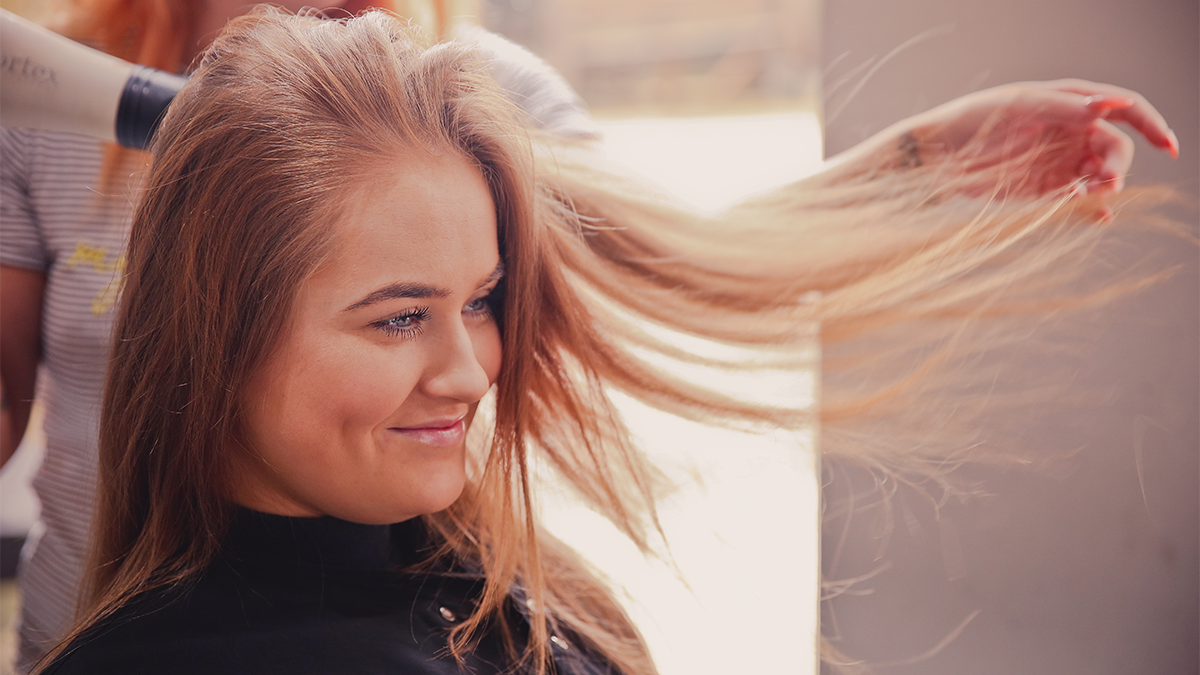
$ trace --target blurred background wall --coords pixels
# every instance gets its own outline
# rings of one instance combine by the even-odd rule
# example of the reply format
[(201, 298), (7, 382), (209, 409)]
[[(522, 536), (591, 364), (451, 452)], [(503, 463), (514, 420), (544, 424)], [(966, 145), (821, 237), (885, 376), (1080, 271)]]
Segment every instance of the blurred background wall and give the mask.
[(820, 0), (480, 0), (480, 12), (484, 25), (524, 45), (551, 63), (572, 83), (598, 116), (707, 115), (740, 112), (762, 113), (765, 108), (794, 109), (799, 101), (815, 106), (818, 92), (819, 24)]
[[(990, 474), (981, 486), (995, 496), (943, 507), (939, 521), (920, 499), (898, 498), (895, 530), (884, 547), (879, 514), (868, 509), (853, 516), (840, 558), (833, 560), (844, 520), (826, 524), (823, 538), (825, 575), (846, 578), (883, 570), (856, 588), (869, 594), (840, 596), (825, 607), (825, 629), (848, 654), (877, 663), (906, 662), (934, 647), (977, 610), (979, 614), (938, 654), (922, 661), (877, 668), (882, 674), (970, 675), (1193, 675), (1198, 672), (1198, 516), (1200, 512), (1198, 416), (1198, 249), (1192, 245), (1155, 237), (1129, 246), (1113, 267), (1116, 273), (1142, 259), (1146, 245), (1165, 249), (1165, 263), (1180, 266), (1175, 278), (1070, 328), (1092, 351), (1078, 383), (1099, 388), (1118, 385), (1103, 410), (1068, 413), (1040, 430), (1082, 448), (1048, 474)], [(1181, 141), (1180, 159), (1175, 162), (1139, 140), (1130, 184), (1172, 184), (1196, 203), (1200, 177), (1198, 66), (1200, 62), (1200, 21), (1196, 0), (1012, 0), (986, 3), (955, 0), (825, 0), (823, 34), (827, 155), (834, 155), (899, 119), (980, 88), (1016, 81), (1079, 77), (1142, 91), (1169, 120)], [(929, 30), (931, 34), (893, 56), (863, 83), (860, 67)], [(852, 481), (836, 479), (825, 487), (827, 503), (843, 503)], [(1196, 210), (1179, 209), (1173, 213), (1195, 230)], [(848, 101), (844, 94), (862, 84)]]

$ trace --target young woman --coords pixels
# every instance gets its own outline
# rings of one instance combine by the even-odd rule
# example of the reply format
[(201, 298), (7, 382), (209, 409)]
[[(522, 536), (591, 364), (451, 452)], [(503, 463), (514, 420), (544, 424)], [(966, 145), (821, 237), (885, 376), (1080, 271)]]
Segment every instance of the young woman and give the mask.
[[(7, 461), (22, 437), (36, 388), (45, 412), (46, 455), (34, 484), (41, 506), (41, 519), (29, 538), (19, 572), (22, 606), (19, 670), (25, 673), (66, 631), (74, 618), (93, 502), (101, 391), (108, 361), (115, 304), (138, 175), (147, 156), (76, 135), (6, 127), (0, 131), (0, 242), (0, 376), (6, 405), (0, 413), (0, 463)], [(130, 61), (182, 73), (228, 20), (250, 9), (242, 0), (63, 0), (56, 27), (72, 37)], [(528, 86), (554, 84), (552, 76), (529, 77), (528, 55), (497, 37), (476, 30), (472, 40), (504, 53), (491, 67), (534, 117), (549, 118), (566, 134), (592, 134), (591, 124), (569, 94), (546, 96)], [(276, 3), (296, 10), (309, 5), (343, 17), (373, 6), (418, 10), (423, 4), (435, 18), (445, 20), (443, 3), (343, 0)]]
[[(45, 673), (194, 673), (465, 672), (654, 673), (635, 627), (588, 565), (537, 526), (528, 465), (538, 457), (640, 545), (652, 535), (656, 477), (634, 449), (604, 390), (611, 386), (677, 414), (724, 422), (803, 423), (805, 412), (747, 403), (668, 377), (636, 356), (637, 347), (676, 353), (636, 328), (645, 319), (698, 335), (748, 345), (802, 343), (813, 320), (831, 343), (904, 318), (954, 318), (955, 327), (993, 310), (1002, 317), (1071, 278), (1102, 228), (1078, 225), (1079, 212), (1100, 212), (1130, 163), (1128, 139), (1102, 118), (1128, 121), (1162, 147), (1173, 147), (1169, 132), (1151, 107), (1130, 93), (1078, 81), (993, 90), (933, 112), (867, 146), (825, 174), (705, 221), (654, 200), (599, 166), (587, 144), (529, 131), (480, 61), (458, 43), (428, 46), (382, 13), (336, 23), (267, 12), (232, 24), (211, 47), (159, 130), (153, 165), (134, 218), (101, 424), (98, 502), (82, 620), (49, 659)], [(826, 409), (831, 418), (855, 413), (848, 403)]]

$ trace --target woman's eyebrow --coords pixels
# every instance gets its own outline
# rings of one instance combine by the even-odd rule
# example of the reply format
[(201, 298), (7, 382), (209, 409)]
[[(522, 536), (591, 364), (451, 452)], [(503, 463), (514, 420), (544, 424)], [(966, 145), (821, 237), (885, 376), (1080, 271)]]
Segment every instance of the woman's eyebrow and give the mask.
[(478, 284), (477, 288), (482, 288), (503, 278), (505, 274), (504, 260), (500, 260), (492, 272), (482, 281)]
[(370, 305), (389, 300), (411, 298), (415, 299), (438, 298), (444, 298), (450, 296), (450, 290), (438, 287), (413, 283), (394, 283), (381, 288), (370, 293), (366, 297), (344, 309), (345, 312), (356, 310)]
[[(347, 307), (343, 311), (348, 312), (388, 300), (401, 299), (410, 299), (445, 298), (450, 296), (451, 292), (444, 288), (422, 284), (401, 282), (388, 285), (372, 292), (361, 300)], [(482, 288), (501, 279), (505, 273), (504, 264), (501, 260), (492, 272), (478, 284), (476, 288)]]

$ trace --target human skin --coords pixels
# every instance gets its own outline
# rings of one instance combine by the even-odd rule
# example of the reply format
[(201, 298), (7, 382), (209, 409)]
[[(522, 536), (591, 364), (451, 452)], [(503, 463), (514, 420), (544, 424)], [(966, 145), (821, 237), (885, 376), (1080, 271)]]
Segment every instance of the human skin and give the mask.
[[(1056, 151), (1042, 155), (1022, 182), (1013, 184), (1021, 197), (1033, 198), (1080, 183), (1098, 219), (1111, 218), (1110, 201), (1122, 190), (1133, 159), (1133, 141), (1118, 123), (1145, 137), (1154, 146), (1178, 157), (1178, 140), (1163, 117), (1140, 93), (1115, 86), (1075, 79), (1017, 83), (975, 92), (900, 122), (833, 159), (824, 179), (832, 183), (861, 174), (903, 169), (915, 165), (936, 164), (952, 172), (980, 176), (980, 183), (960, 188), (973, 196), (989, 196), (996, 188), (994, 177), (984, 171), (1042, 143), (1057, 143)], [(960, 154), (971, 143), (974, 152)]]
[(232, 442), (231, 500), (243, 506), (284, 516), (333, 516), (358, 523), (393, 523), (447, 508), (460, 494), (466, 481), (465, 436), (479, 402), (496, 378), (501, 364), (500, 333), (487, 300), (499, 281), (500, 266), (494, 206), (480, 171), (459, 155), (435, 155), (417, 150), (400, 157), (395, 169), (369, 180), (333, 227), (334, 251), (299, 288), (282, 340), (242, 394), (244, 414), (240, 440)]
[(3, 431), (0, 435), (0, 465), (6, 463), (18, 447), (29, 419), (41, 349), (41, 322), (45, 283), (45, 275), (39, 272), (0, 265), (0, 380), (3, 384), (3, 403), (0, 413)]

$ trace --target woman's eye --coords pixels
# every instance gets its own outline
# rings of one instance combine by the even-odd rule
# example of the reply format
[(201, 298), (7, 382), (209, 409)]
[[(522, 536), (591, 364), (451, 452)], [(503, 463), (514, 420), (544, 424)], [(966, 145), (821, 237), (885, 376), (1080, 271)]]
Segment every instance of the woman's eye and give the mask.
[(486, 294), (473, 300), (463, 307), (463, 313), (479, 319), (490, 318), (493, 313), (493, 305), (495, 288), (489, 290)]
[(429, 308), (421, 307), (371, 324), (391, 337), (402, 337), (409, 338), (414, 337), (421, 332), (423, 322), (429, 318)]
[(464, 307), (464, 312), (473, 313), (489, 312), (490, 307), (488, 302), (489, 298), (486, 296), (473, 300)]

